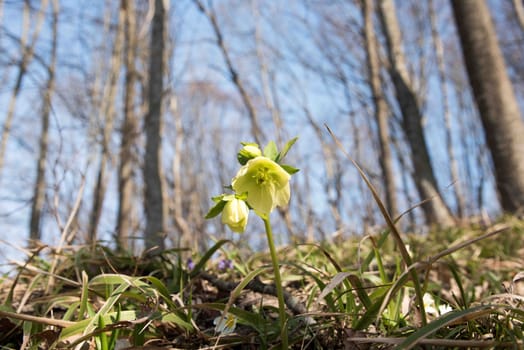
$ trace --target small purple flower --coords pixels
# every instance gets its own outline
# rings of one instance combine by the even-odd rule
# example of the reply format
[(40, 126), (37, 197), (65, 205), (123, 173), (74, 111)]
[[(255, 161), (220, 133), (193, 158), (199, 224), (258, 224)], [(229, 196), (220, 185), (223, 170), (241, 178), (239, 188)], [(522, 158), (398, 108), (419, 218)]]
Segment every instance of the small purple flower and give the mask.
[(195, 265), (192, 259), (193, 258), (188, 258), (186, 264), (188, 271), (190, 271), (194, 269)]
[(218, 264), (218, 266), (217, 266), (220, 271), (224, 271), (229, 269), (233, 269), (233, 262), (229, 259), (221, 259)]

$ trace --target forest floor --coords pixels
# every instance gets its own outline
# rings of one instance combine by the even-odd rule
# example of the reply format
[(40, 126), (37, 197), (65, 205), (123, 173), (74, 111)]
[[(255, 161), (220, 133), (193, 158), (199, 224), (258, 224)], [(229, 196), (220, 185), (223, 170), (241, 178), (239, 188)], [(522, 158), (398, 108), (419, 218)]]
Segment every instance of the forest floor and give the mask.
[(197, 256), (184, 249), (173, 249), (152, 257), (139, 257), (116, 253), (104, 246), (88, 247), (75, 246), (56, 249), (45, 247), (0, 279), (0, 349), (264, 349), (279, 348), (285, 336), (291, 349), (473, 348), (524, 348), (524, 220), (507, 218), (489, 226), (475, 225), (431, 232), (425, 235), (402, 234), (402, 239), (413, 263), (408, 268), (388, 230), (364, 237), (354, 237), (333, 242), (294, 244), (278, 249), (287, 308), (286, 333), (280, 327), (278, 307), (269, 254), (261, 252), (246, 252), (228, 241), (219, 241), (203, 255)]

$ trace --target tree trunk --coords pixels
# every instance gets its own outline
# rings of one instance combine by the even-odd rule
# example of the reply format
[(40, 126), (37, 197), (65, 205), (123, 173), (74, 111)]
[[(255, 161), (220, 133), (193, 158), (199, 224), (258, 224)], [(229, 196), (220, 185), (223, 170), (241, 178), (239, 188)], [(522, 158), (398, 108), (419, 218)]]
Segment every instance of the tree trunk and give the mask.
[(523, 31), (524, 29), (524, 5), (522, 1), (523, 0), (513, 0), (513, 6), (515, 10), (518, 21), (520, 26)]
[(417, 99), (407, 68), (402, 46), (401, 34), (394, 6), (393, 0), (381, 0), (379, 8), (380, 19), (386, 39), (387, 49), (390, 65), (389, 71), (395, 90), (402, 116), (402, 126), (409, 144), (414, 171), (414, 181), (420, 197), (425, 202), (422, 206), (428, 224), (434, 224), (444, 227), (453, 226), (454, 220), (449, 209), (440, 195), (430, 160), (422, 124), (422, 114)]
[(109, 75), (107, 83), (103, 90), (103, 95), (100, 100), (100, 114), (104, 119), (104, 124), (102, 132), (102, 152), (100, 156), (100, 163), (99, 170), (93, 196), (93, 203), (89, 218), (88, 239), (91, 244), (97, 241), (97, 231), (101, 216), (107, 188), (107, 167), (110, 160), (110, 150), (111, 136), (113, 131), (116, 93), (121, 69), (123, 38), (123, 11), (119, 11), (118, 21), (115, 36), (111, 58)]
[(487, 4), (482, 0), (452, 0), (453, 11), (461, 42), (464, 59), (472, 89), (482, 122), (486, 139), (493, 161), (497, 188), (503, 210), (512, 213), (522, 212), (524, 208), (524, 124), (514, 90), (507, 73), (505, 64)]
[(396, 193), (395, 179), (393, 167), (393, 161), (391, 153), (389, 136), (388, 115), (388, 107), (383, 94), (382, 87), (383, 86), (380, 74), (380, 63), (376, 39), (373, 24), (373, 16), (374, 0), (363, 0), (364, 33), (368, 65), (368, 77), (374, 103), (375, 115), (378, 130), (379, 152), (379, 162), (381, 169), (383, 178), (386, 197), (386, 205), (391, 217), (395, 217), (398, 213)]
[(37, 163), (37, 171), (34, 189), (33, 199), (31, 209), (29, 229), (30, 231), (30, 245), (34, 245), (35, 242), (41, 239), (41, 223), (42, 213), (45, 201), (46, 187), (46, 182), (45, 177), (48, 148), (49, 124), (50, 122), (51, 102), (55, 86), (55, 72), (57, 49), (58, 23), (58, 2), (56, 0), (53, 2), (52, 21), (52, 32), (51, 55), (50, 62), (48, 66), (48, 78), (45, 90), (43, 93), (43, 99), (41, 125), (41, 134), (39, 144), (39, 155)]
[(30, 5), (28, 1), (24, 1), (23, 20), (23, 31), (20, 40), (21, 57), (18, 67), (18, 74), (9, 100), (6, 117), (4, 122), (0, 144), (0, 177), (4, 166), (5, 155), (16, 108), (17, 99), (21, 89), (22, 83), (29, 65), (34, 56), (34, 49), (39, 36), (42, 24), (46, 14), (47, 1), (43, 0), (41, 6), (31, 40), (28, 45), (26, 42), (30, 27)]
[(129, 250), (129, 236), (133, 228), (134, 216), (135, 209), (133, 203), (134, 184), (133, 175), (133, 170), (136, 164), (135, 159), (136, 155), (133, 149), (136, 143), (137, 135), (137, 121), (134, 108), (135, 98), (136, 70), (135, 64), (137, 41), (136, 24), (134, 0), (121, 0), (121, 8), (124, 12), (125, 30), (124, 28), (125, 42), (125, 65), (126, 73), (125, 77), (124, 106), (124, 121), (121, 129), (120, 162), (118, 172), (118, 180), (119, 202), (117, 222), (117, 245), (119, 249), (125, 250)]
[(146, 219), (145, 238), (146, 249), (156, 248), (155, 252), (164, 249), (166, 210), (166, 206), (164, 202), (161, 160), (161, 152), (162, 134), (161, 130), (162, 122), (163, 81), (164, 65), (164, 46), (166, 38), (164, 0), (154, 0), (154, 13), (152, 25), (149, 64), (148, 111), (145, 120), (146, 148), (143, 172), (145, 184), (145, 190), (144, 207)]

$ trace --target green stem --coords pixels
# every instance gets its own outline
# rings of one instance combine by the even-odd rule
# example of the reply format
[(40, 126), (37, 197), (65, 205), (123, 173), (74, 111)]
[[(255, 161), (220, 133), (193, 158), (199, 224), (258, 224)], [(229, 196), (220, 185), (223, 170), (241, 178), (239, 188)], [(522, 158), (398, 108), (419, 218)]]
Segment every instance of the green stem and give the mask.
[(283, 293), (282, 283), (280, 273), (278, 260), (275, 247), (269, 216), (266, 218), (262, 218), (264, 222), (271, 257), (274, 271), (275, 283), (276, 291), (279, 304), (279, 315), (281, 331), (282, 349), (288, 349), (287, 319), (287, 315), (285, 309), (285, 303)]

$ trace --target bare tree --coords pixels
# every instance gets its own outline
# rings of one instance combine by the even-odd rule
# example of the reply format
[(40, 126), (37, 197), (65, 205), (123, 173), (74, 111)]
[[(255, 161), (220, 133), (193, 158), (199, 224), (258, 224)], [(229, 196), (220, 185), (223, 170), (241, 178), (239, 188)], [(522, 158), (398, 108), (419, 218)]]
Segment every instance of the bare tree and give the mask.
[(373, 24), (374, 0), (363, 0), (363, 4), (364, 32), (367, 58), (368, 62), (368, 78), (373, 98), (375, 115), (378, 131), (379, 155), (379, 161), (384, 181), (387, 208), (391, 216), (394, 217), (398, 214), (396, 190), (392, 156), (390, 147), (388, 119), (388, 107), (383, 94), (382, 87), (383, 86), (380, 71), (381, 67)]
[(41, 120), (41, 131), (39, 145), (39, 155), (37, 163), (37, 171), (32, 202), (29, 228), (30, 236), (30, 245), (41, 239), (41, 233), (40, 229), (41, 223), (42, 213), (45, 201), (46, 191), (46, 177), (45, 179), (48, 149), (49, 129), (52, 99), (55, 88), (55, 69), (57, 57), (58, 23), (59, 9), (58, 0), (52, 0), (52, 22), (51, 20), (52, 32), (50, 62), (46, 69), (48, 74), (46, 86), (43, 92), (43, 96)]
[(379, 15), (386, 41), (387, 51), (390, 63), (389, 71), (395, 90), (402, 117), (402, 124), (411, 152), (411, 157), (415, 173), (414, 179), (417, 190), (422, 200), (430, 199), (422, 207), (428, 224), (436, 224), (444, 227), (454, 225), (454, 220), (449, 209), (440, 194), (431, 163), (422, 125), (422, 114), (414, 87), (408, 71), (406, 61), (402, 47), (402, 39), (393, 0), (380, 0)]
[(486, 139), (493, 159), (496, 182), (502, 208), (508, 212), (515, 213), (524, 210), (524, 123), (521, 116), (521, 112), (510, 80), (507, 73), (505, 64), (488, 7), (484, 0), (451, 0), (453, 11), (462, 47), (464, 59), (470, 83), (483, 125)]
[(121, 11), (124, 11), (125, 69), (126, 72), (124, 85), (124, 118), (121, 130), (120, 152), (118, 175), (118, 196), (117, 239), (117, 245), (120, 249), (129, 250), (129, 235), (132, 229), (135, 209), (133, 199), (133, 194), (135, 185), (133, 178), (134, 167), (136, 166), (134, 147), (136, 143), (138, 129), (134, 105), (135, 105), (137, 73), (135, 63), (137, 46), (136, 17), (135, 0), (121, 0)]
[(20, 93), (23, 81), (27, 72), (28, 67), (34, 56), (34, 50), (40, 34), (42, 24), (45, 17), (46, 9), (48, 4), (48, 0), (42, 0), (31, 38), (28, 44), (27, 41), (27, 37), (29, 33), (30, 25), (30, 4), (29, 0), (24, 1), (23, 13), (22, 34), (20, 38), (20, 43), (21, 57), (18, 66), (18, 71), (14, 86), (10, 96), (6, 116), (2, 130), (0, 145), (0, 176), (4, 166), (5, 153), (13, 122), (18, 97)]
[(163, 185), (164, 185), (161, 161), (162, 127), (162, 106), (164, 91), (163, 77), (165, 69), (166, 11), (167, 0), (154, 0), (154, 13), (151, 25), (151, 40), (149, 57), (148, 110), (145, 120), (145, 127), (146, 142), (145, 159), (143, 167), (143, 175), (145, 183), (144, 208), (146, 219), (146, 226), (144, 235), (146, 248), (151, 249), (156, 247), (157, 251), (164, 249), (165, 244), (166, 224), (165, 225), (167, 207), (164, 198)]
[(229, 77), (236, 88), (241, 97), (251, 122), (251, 133), (257, 143), (261, 145), (264, 136), (260, 127), (257, 113), (253, 103), (232, 61), (228, 50), (224, 41), (223, 36), (217, 21), (215, 14), (212, 10), (205, 7), (200, 0), (194, 0), (198, 8), (208, 19), (211, 25), (216, 38), (217, 44), (221, 52), (224, 59), (230, 76)]
[(100, 104), (99, 113), (103, 120), (102, 125), (102, 133), (100, 161), (96, 184), (94, 188), (93, 197), (93, 202), (89, 218), (88, 229), (88, 242), (95, 243), (97, 236), (97, 230), (100, 220), (104, 201), (107, 189), (107, 169), (111, 154), (110, 146), (115, 116), (116, 95), (122, 60), (122, 52), (124, 27), (123, 22), (124, 11), (121, 9), (118, 16), (118, 20), (110, 63), (109, 76), (103, 90), (102, 98), (100, 98)]

